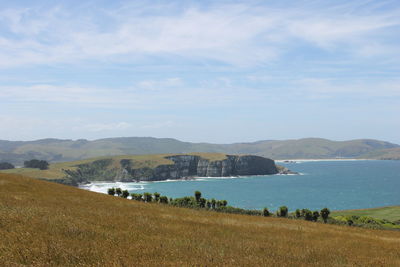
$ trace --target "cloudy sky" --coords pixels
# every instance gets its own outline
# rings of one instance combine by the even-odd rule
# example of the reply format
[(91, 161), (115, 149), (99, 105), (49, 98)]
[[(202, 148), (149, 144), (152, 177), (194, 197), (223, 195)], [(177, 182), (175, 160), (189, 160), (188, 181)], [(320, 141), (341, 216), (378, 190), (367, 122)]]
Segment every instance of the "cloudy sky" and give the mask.
[(17, 140), (30, 140), (49, 137), (75, 139), (81, 138), (94, 139), (106, 137), (133, 136), (171, 137), (186, 141), (228, 143), (232, 142), (310, 137), (320, 137), (338, 140), (365, 138), (374, 138), (400, 143), (400, 1), (317, 1), (120, 1), (0, 1), (0, 139)]

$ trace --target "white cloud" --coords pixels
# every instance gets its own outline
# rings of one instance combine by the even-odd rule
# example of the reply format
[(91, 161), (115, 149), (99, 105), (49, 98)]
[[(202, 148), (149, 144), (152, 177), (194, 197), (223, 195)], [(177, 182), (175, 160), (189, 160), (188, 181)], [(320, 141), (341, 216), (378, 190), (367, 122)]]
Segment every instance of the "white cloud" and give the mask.
[[(273, 8), (240, 4), (219, 4), (207, 9), (192, 7), (181, 9), (174, 7), (170, 13), (162, 13), (159, 6), (155, 7), (157, 14), (142, 15), (151, 8), (135, 5), (133, 10), (129, 5), (125, 11), (105, 10), (93, 7), (93, 12), (80, 12), (60, 7), (52, 8), (47, 10), (36, 8), (13, 9), (3, 10), (0, 14), (3, 29), (0, 33), (0, 67), (20, 66), (27, 64), (75, 63), (87, 59), (107, 62), (114, 61), (130, 61), (137, 62), (151, 56), (180, 57), (201, 62), (205, 60), (212, 60), (242, 66), (267, 63), (294, 48), (298, 38), (323, 49), (343, 49), (343, 43), (353, 53), (362, 50), (366, 51), (371, 50), (371, 40), (375, 41), (374, 45), (382, 51), (388, 44), (386, 40), (390, 34), (395, 34), (400, 24), (399, 10), (393, 10), (384, 14), (348, 12), (349, 6), (334, 8), (321, 8), (302, 9), (298, 7)], [(1, 33), (10, 32), (13, 37)], [(383, 32), (389, 35), (376, 35)]]

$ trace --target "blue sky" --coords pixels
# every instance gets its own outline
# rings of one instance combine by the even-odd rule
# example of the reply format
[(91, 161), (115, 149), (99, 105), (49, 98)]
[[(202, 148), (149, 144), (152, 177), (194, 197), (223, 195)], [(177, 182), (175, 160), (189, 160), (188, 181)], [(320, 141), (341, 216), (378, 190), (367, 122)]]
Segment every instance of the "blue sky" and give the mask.
[(372, 138), (400, 143), (400, 1), (1, 1), (0, 7), (0, 139), (17, 140), (30, 140), (49, 137), (75, 139), (81, 138), (94, 139), (106, 137), (131, 136), (171, 137), (187, 141), (224, 143), (273, 139), (320, 137), (337, 140)]

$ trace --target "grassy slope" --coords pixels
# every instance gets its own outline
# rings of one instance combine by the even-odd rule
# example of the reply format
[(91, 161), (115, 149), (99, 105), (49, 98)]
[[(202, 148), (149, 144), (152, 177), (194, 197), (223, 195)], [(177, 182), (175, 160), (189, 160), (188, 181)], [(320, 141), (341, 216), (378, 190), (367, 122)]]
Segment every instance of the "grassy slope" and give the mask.
[[(27, 168), (20, 168), (5, 170), (0, 171), (2, 173), (19, 174), (35, 178), (53, 179), (60, 178), (64, 177), (65, 175), (62, 169), (75, 169), (75, 165), (76, 166), (80, 164), (89, 163), (100, 159), (113, 158), (113, 167), (119, 167), (119, 161), (122, 159), (131, 159), (133, 163), (134, 168), (149, 167), (153, 168), (159, 165), (164, 164), (173, 164), (173, 161), (167, 159), (164, 157), (171, 155), (177, 155), (175, 154), (155, 154), (153, 155), (130, 155), (107, 157), (100, 157), (84, 160), (68, 162), (56, 163), (50, 165), (48, 170), (43, 170)], [(211, 161), (220, 160), (227, 158), (225, 154), (215, 153), (188, 153), (191, 155), (198, 155)]]
[(388, 207), (374, 208), (368, 209), (346, 210), (340, 211), (336, 211), (332, 212), (332, 216), (343, 216), (350, 215), (363, 216), (367, 216), (380, 219), (386, 219), (392, 221), (400, 221), (400, 206), (390, 206)]
[(130, 266), (134, 265), (155, 266), (165, 265), (182, 266), (214, 266), (218, 265), (241, 266), (289, 265), (294, 266), (326, 265), (335, 266), (353, 265), (362, 266), (400, 266), (400, 232), (371, 230), (275, 218), (267, 218), (199, 211), (154, 204), (148, 204), (86, 191), (75, 188), (14, 175), (0, 174), (0, 266), (8, 266), (18, 264), (74, 266), (79, 264), (108, 266), (117, 265)]

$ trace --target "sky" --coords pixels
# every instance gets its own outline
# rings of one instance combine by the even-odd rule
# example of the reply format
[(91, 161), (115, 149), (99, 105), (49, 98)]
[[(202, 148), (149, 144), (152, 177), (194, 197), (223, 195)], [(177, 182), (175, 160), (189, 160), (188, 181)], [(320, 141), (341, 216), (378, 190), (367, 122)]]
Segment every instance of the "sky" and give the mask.
[(87, 1), (16, 0), (0, 2), (0, 140), (32, 140), (44, 138), (85, 139), (90, 140), (109, 137), (136, 136), (170, 137), (185, 141), (223, 143), (314, 137), (342, 140), (370, 138), (400, 143), (400, 1), (345, 1), (339, 0), (287, 1)]

